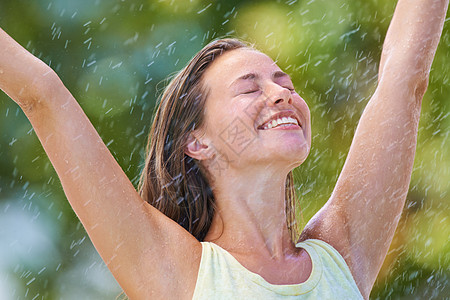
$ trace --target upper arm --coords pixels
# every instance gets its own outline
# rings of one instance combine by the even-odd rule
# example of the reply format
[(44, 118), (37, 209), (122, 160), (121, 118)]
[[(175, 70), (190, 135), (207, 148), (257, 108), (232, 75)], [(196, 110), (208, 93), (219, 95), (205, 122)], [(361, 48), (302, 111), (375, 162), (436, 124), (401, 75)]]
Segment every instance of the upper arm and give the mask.
[[(72, 207), (82, 222), (94, 245), (105, 262), (127, 294), (133, 298), (148, 298), (153, 294), (161, 296), (170, 292), (170, 297), (181, 298), (166, 285), (184, 286), (187, 291), (193, 292), (201, 254), (201, 244), (190, 234), (177, 224), (142, 199), (109, 151), (75, 99), (64, 86), (54, 71), (27, 51), (0, 29), (0, 88), (21, 106), (34, 128), (61, 181), (65, 193)], [(182, 288), (176, 290), (186, 296)]]
[(147, 299), (151, 293), (160, 296), (168, 292), (167, 285), (177, 285), (193, 291), (201, 253), (201, 245), (193, 236), (142, 199), (109, 151), (92, 125), (78, 104), (56, 75), (52, 75), (53, 79), (44, 84), (43, 92), (37, 96), (43, 101), (34, 101), (26, 112), (61, 181), (65, 193), (72, 207), (83, 224), (97, 250), (128, 296)]
[(348, 264), (363, 295), (368, 296), (387, 252), (404, 205), (410, 180), (414, 158), (419, 112), (417, 108), (407, 109), (394, 100), (405, 99), (403, 105), (408, 101), (415, 102), (414, 93), (406, 88), (401, 89), (381, 84), (367, 106), (359, 123), (345, 163), (329, 201), (307, 225), (305, 235), (316, 237), (329, 243), (341, 253)]
[(445, 0), (416, 1), (413, 6), (406, 1), (399, 1), (384, 44), (380, 66), (378, 87), (370, 100), (361, 117), (345, 163), (334, 190), (328, 202), (308, 224), (302, 238), (313, 237), (323, 239), (334, 247), (344, 256), (363, 295), (367, 298), (387, 252), (404, 205), (410, 180), (414, 158), (421, 101), (427, 85), (428, 75), (441, 32), (448, 2)]

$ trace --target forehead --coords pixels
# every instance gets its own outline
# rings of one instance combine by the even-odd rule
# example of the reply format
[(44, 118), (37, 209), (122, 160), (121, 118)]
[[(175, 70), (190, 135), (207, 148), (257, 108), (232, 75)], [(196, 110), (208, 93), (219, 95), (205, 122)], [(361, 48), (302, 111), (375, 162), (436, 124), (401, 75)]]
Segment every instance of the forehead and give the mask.
[(244, 49), (237, 49), (227, 52), (220, 56), (209, 66), (204, 75), (204, 79), (206, 84), (218, 83), (219, 82), (224, 84), (229, 83), (238, 78), (249, 73), (255, 73), (261, 76), (271, 76), (273, 73), (281, 70), (271, 58), (264, 54), (256, 50), (243, 48)]

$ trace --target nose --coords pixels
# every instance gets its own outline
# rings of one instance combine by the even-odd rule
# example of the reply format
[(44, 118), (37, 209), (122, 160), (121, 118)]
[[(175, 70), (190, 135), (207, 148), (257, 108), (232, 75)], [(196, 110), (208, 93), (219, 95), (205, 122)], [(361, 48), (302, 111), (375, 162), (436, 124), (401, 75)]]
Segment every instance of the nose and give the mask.
[(286, 103), (291, 104), (292, 102), (292, 97), (291, 92), (290, 90), (275, 83), (271, 83), (266, 89), (266, 93), (268, 102), (273, 105), (277, 105), (279, 104)]

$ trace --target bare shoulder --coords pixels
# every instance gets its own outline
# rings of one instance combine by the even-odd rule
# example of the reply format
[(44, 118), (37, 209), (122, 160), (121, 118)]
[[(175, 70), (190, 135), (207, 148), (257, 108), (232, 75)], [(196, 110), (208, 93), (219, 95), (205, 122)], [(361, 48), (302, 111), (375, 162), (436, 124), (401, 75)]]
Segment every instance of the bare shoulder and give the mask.
[(309, 239), (318, 239), (327, 243), (337, 250), (344, 259), (349, 268), (354, 279), (362, 294), (368, 297), (371, 287), (364, 278), (363, 273), (365, 265), (365, 261), (361, 256), (361, 260), (355, 259), (357, 256), (357, 248), (353, 247), (352, 246), (353, 241), (350, 240), (350, 233), (348, 229), (348, 222), (345, 215), (341, 209), (330, 199), (313, 217), (304, 228), (301, 234), (299, 241), (303, 241)]
[[(144, 253), (138, 261), (135, 266), (129, 266), (125, 272), (119, 276), (125, 275), (118, 281), (130, 299), (192, 299), (196, 284), (202, 253), (202, 245), (194, 237), (173, 221), (164, 215), (155, 214), (159, 216), (154, 224), (158, 228), (156, 232), (154, 231), (156, 245), (149, 244), (146, 249), (139, 246)], [(128, 277), (130, 268), (136, 272), (133, 276)], [(121, 267), (120, 262), (116, 262), (115, 265)], [(130, 264), (129, 259), (124, 263)]]
[(309, 239), (318, 239), (324, 241), (332, 246), (346, 259), (348, 265), (349, 263), (348, 259), (349, 246), (348, 233), (345, 229), (345, 222), (346, 224), (345, 216), (329, 201), (313, 216), (302, 231), (299, 241), (303, 241)]

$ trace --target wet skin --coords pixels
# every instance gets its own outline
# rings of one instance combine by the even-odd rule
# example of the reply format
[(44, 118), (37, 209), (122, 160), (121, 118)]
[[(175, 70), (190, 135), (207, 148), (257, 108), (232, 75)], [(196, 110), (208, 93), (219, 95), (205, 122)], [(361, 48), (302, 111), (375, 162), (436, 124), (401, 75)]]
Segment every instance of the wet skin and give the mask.
[[(270, 164), (278, 169), (288, 172), (305, 160), (310, 150), (311, 140), (310, 111), (306, 103), (295, 90), (290, 77), (279, 68), (267, 55), (251, 49), (237, 49), (220, 56), (209, 68), (205, 74), (204, 81), (209, 93), (206, 104), (204, 130), (202, 138), (230, 160), (230, 168), (247, 168)], [(291, 120), (291, 122), (271, 128), (267, 128), (267, 124), (279, 117)], [(292, 123), (293, 118), (298, 124)]]

